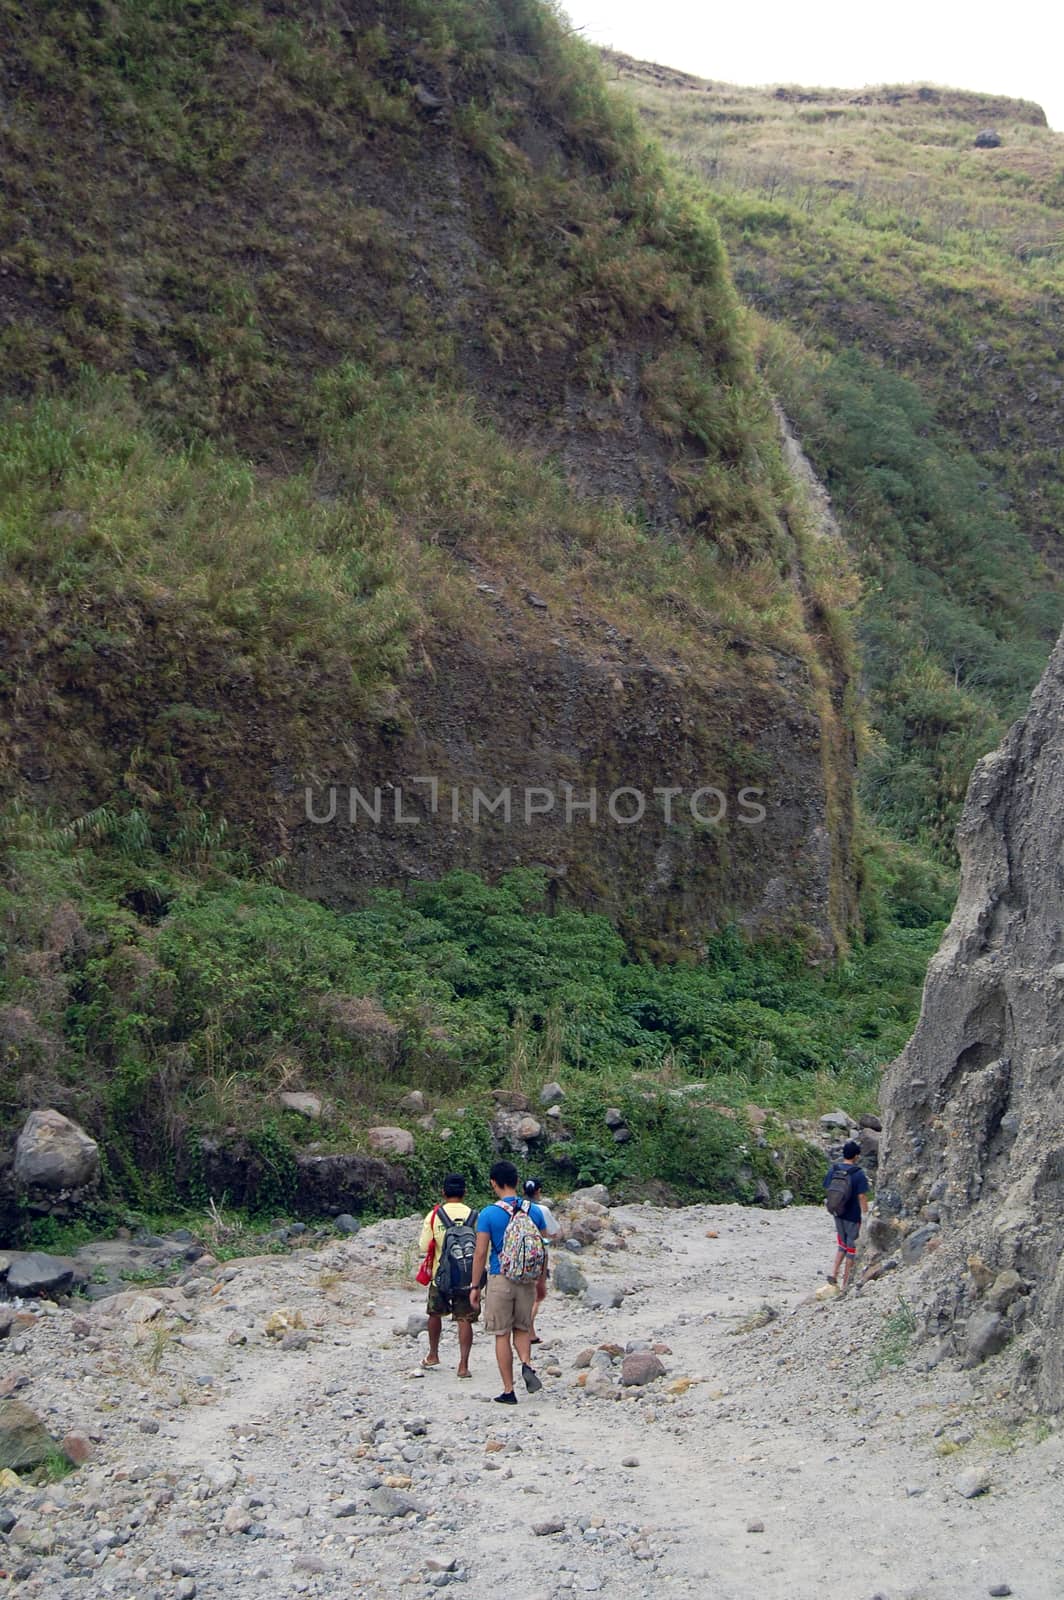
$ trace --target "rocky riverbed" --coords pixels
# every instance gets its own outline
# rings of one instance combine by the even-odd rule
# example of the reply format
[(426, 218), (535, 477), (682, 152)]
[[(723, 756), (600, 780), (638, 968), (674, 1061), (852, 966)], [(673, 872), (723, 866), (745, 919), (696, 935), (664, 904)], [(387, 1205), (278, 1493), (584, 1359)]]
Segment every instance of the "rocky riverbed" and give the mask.
[(857, 1600), (964, 1600), (1009, 1592), (1025, 1600), (1060, 1600), (1064, 1567), (1062, 1434), (1016, 1407), (1009, 1351), (968, 1372), (906, 1352), (906, 1301), (920, 1285), (899, 1272), (837, 1301), (813, 1297), (832, 1255), (830, 1223), (822, 1210), (616, 1207), (606, 1231), (626, 1248), (589, 1247), (572, 1257), (593, 1293), (551, 1294), (541, 1315), (543, 1392), (503, 1410), (489, 1339), (477, 1334), (471, 1382), (456, 1379), (454, 1339), (446, 1333), (440, 1369), (423, 1369), (422, 1294), (411, 1282), (418, 1218), (392, 1220), (291, 1254), (217, 1263), (208, 1254), (179, 1266), (174, 1283), (66, 1305), (25, 1301), (0, 1344), (0, 1382), (9, 1408), (24, 1405), (85, 1464), (63, 1480), (45, 1486), (5, 1473), (0, 1490), (0, 1565), (20, 1595), (53, 1599), (329, 1596), (381, 1597), (455, 1586), (471, 1600), (590, 1594), (642, 1600), (671, 1595), (728, 1600), (805, 1600), (836, 1584)]

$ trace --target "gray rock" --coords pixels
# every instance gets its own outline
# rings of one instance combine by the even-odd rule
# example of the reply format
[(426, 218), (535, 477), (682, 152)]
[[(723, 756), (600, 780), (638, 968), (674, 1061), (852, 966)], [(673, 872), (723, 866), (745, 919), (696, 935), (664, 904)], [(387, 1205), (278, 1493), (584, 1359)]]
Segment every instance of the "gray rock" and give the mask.
[(0, 1469), (7, 1468), (17, 1471), (30, 1470), (38, 1466), (57, 1450), (57, 1445), (38, 1415), (20, 1400), (0, 1400)]
[(762, 1519), (752, 1519), (747, 1522), (746, 1529), (747, 1533), (763, 1533), (765, 1530), (765, 1525)]
[(954, 1484), (955, 1491), (966, 1499), (974, 1498), (986, 1492), (990, 1489), (992, 1481), (989, 1469), (984, 1466), (973, 1466), (960, 1473)]
[(666, 1370), (659, 1357), (651, 1351), (634, 1351), (625, 1356), (622, 1363), (620, 1383), (624, 1386), (643, 1386), (665, 1376)]
[(564, 1520), (560, 1518), (550, 1518), (532, 1524), (532, 1531), (536, 1536), (543, 1537), (564, 1532), (566, 1525)]
[(405, 1332), (408, 1336), (416, 1338), (428, 1330), (428, 1316), (424, 1313), (412, 1313), (408, 1315), (405, 1327)]
[(378, 1153), (406, 1156), (414, 1154), (415, 1145), (414, 1136), (407, 1130), (392, 1126), (379, 1126), (368, 1129), (367, 1137), (371, 1148)]
[(571, 1253), (575, 1255), (580, 1254), (584, 1247), (582, 1241), (574, 1238), (570, 1238), (564, 1241), (564, 1248)]
[(984, 149), (1001, 147), (1002, 139), (995, 129), (981, 129), (977, 133), (973, 142), (975, 148)]
[(970, 1316), (965, 1327), (965, 1354), (966, 1364), (972, 1365), (982, 1362), (1000, 1351), (1009, 1341), (1012, 1335), (1012, 1326), (999, 1312), (979, 1310)]
[(1021, 1296), (1026, 1293), (1028, 1285), (1015, 1269), (1009, 1268), (998, 1274), (986, 1294), (985, 1303), (990, 1310), (1004, 1312)]
[(418, 1509), (416, 1502), (409, 1496), (399, 1491), (386, 1487), (382, 1487), (375, 1490), (368, 1496), (367, 1505), (370, 1512), (378, 1516), (389, 1519), (404, 1517)]
[(604, 1115), (604, 1120), (607, 1127), (611, 1129), (617, 1129), (625, 1126), (625, 1120), (619, 1109), (614, 1107), (606, 1108)]
[(929, 1244), (940, 1232), (940, 1226), (935, 1223), (930, 1223), (916, 1230), (905, 1238), (901, 1247), (901, 1258), (904, 1265), (914, 1265), (926, 1251)]
[(399, 1101), (399, 1109), (412, 1115), (419, 1115), (425, 1113), (427, 1109), (427, 1103), (424, 1093), (419, 1090), (412, 1090)]
[(53, 1108), (35, 1110), (29, 1114), (16, 1142), (14, 1172), (16, 1184), (23, 1189), (39, 1189), (53, 1192), (81, 1189), (95, 1182), (99, 1174), (100, 1163), (98, 1146), (81, 1127)]
[(554, 1080), (541, 1088), (539, 1097), (542, 1104), (546, 1106), (553, 1106), (564, 1099), (564, 1091), (561, 1085)]
[(585, 1395), (603, 1399), (615, 1399), (617, 1395), (617, 1389), (613, 1379), (603, 1370), (592, 1370), (588, 1375), (584, 1388)]
[(624, 1290), (617, 1287), (609, 1287), (589, 1284), (583, 1294), (584, 1303), (591, 1308), (599, 1310), (619, 1308), (623, 1302)]
[(583, 1293), (588, 1287), (586, 1278), (575, 1261), (564, 1255), (553, 1253), (552, 1264), (552, 1283), (554, 1288), (562, 1294), (575, 1295)]
[(631, 1130), (626, 1127), (618, 1127), (613, 1130), (612, 1136), (615, 1143), (621, 1145), (629, 1142), (632, 1138)]
[(291, 1091), (283, 1091), (278, 1096), (279, 1103), (285, 1108), (309, 1120), (317, 1121), (321, 1119), (323, 1107), (321, 1099), (315, 1094)]
[(334, 1225), (339, 1232), (348, 1235), (357, 1234), (361, 1228), (360, 1222), (352, 1215), (348, 1213), (343, 1213), (334, 1218)]
[(1013, 1592), (1009, 1584), (1004, 1582), (997, 1583), (989, 1587), (988, 1594), (992, 1597), (1006, 1597), (1011, 1596)]
[(582, 1201), (588, 1201), (604, 1207), (609, 1207), (610, 1203), (609, 1191), (605, 1185), (597, 1184), (573, 1191), (569, 1198), (570, 1207), (578, 1208)]
[[(1064, 1097), (1059, 1094), (1058, 1064), (1064, 1056), (1064, 1005), (1051, 973), (1059, 962), (1064, 911), (1064, 643), (1061, 637), (1023, 718), (1014, 723), (1000, 747), (975, 765), (957, 835), (962, 867), (960, 893), (951, 923), (930, 966), (918, 1025), (906, 1049), (886, 1073), (881, 1100), (885, 1129), (877, 1205), (885, 1188), (897, 1191), (905, 1214), (916, 1215), (942, 1180), (941, 1206), (948, 1225), (932, 1262), (923, 1267), (921, 1291), (928, 1322), (939, 1331), (967, 1324), (965, 1343), (969, 1345), (973, 1284), (965, 1263), (974, 1255), (1002, 1270), (1019, 1267), (1031, 1289), (1025, 1328), (1032, 1347), (1017, 1380), (1031, 1402), (1052, 1412), (1064, 1405), (1064, 1264), (1058, 1244), (1064, 1230), (1064, 1186), (1060, 1181), (1060, 1153), (1064, 1146)], [(991, 1344), (1003, 1336), (999, 1326), (989, 1324)]]
[(28, 1297), (41, 1296), (54, 1297), (68, 1292), (73, 1284), (77, 1269), (75, 1262), (68, 1258), (52, 1256), (39, 1252), (32, 1252), (16, 1258), (9, 1269), (7, 1277), (7, 1289), (12, 1295)]
[(861, 1130), (870, 1130), (880, 1134), (883, 1130), (883, 1124), (879, 1117), (873, 1114), (865, 1113), (860, 1116), (858, 1120), (858, 1124)]
[(821, 1127), (827, 1131), (838, 1129), (844, 1131), (848, 1131), (856, 1126), (848, 1114), (844, 1110), (838, 1109), (821, 1116), (819, 1120)]

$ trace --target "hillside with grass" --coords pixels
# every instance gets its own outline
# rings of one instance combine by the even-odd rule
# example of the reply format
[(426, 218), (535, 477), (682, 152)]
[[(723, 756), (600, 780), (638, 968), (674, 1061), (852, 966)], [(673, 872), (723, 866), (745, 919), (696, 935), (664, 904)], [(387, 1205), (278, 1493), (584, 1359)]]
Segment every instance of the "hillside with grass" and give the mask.
[[(819, 546), (782, 462), (776, 428), (714, 222), (606, 89), (595, 59), (538, 0), (412, 0), (319, 5), (120, 3), (94, 12), (1, 0), (4, 192), (0, 204), (0, 381), (8, 398), (0, 432), (4, 663), (0, 786), (6, 796), (74, 819), (104, 807), (172, 837), (225, 824), (290, 886), (342, 907), (359, 903), (370, 886), (547, 864), (563, 901), (604, 909), (654, 948), (694, 947), (729, 921), (790, 932), (824, 954), (844, 947), (854, 920), (852, 648), (837, 553)], [(651, 828), (592, 823), (588, 793), (718, 787), (728, 816), (721, 826), (687, 809)], [(763, 788), (769, 823), (754, 830), (737, 822), (741, 789)], [(520, 825), (486, 805), (512, 789)]]
[[(744, 89), (611, 55), (607, 67), (693, 180), (721, 227), (739, 288), (760, 315), (760, 363), (827, 486), (863, 576), (859, 630), (873, 739), (862, 777), (865, 805), (881, 823), (949, 859), (959, 806), (973, 763), (1022, 711), (1064, 617), (1064, 484), (1059, 461), (1064, 414), (1064, 136), (1050, 131), (1038, 106), (925, 85), (855, 91), (794, 88)], [(998, 143), (975, 145), (989, 131)]]
[[(107, 1204), (179, 1205), (209, 1188), (204, 1151), (240, 1146), (258, 1205), (284, 1205), (300, 1150), (363, 1150), (366, 1127), (421, 1085), (438, 1103), (411, 1164), (381, 1180), (403, 1194), (484, 1151), (491, 1086), (566, 1069), (571, 1174), (618, 1161), (593, 1109), (606, 1091), (628, 1109), (635, 1138), (625, 1169), (685, 1191), (746, 1192), (753, 1180), (739, 1108), (756, 1080), (829, 1101), (838, 1073), (863, 1094), (905, 1025), (944, 892), (918, 861), (860, 867), (853, 793), (857, 728), (849, 564), (792, 477), (715, 220), (605, 85), (597, 60), (539, 0), (326, 0), (320, 5), (129, 0), (94, 9), (0, 0), (0, 384), (0, 837), (0, 1169), (25, 1112), (46, 1103), (78, 1117), (103, 1145)], [(897, 988), (804, 969), (846, 952), (875, 911), (908, 952)], [(670, 1158), (678, 1082), (732, 1075), (707, 1110), (705, 1157)], [(850, 1059), (831, 983), (848, 984), (869, 1050)], [(320, 1094), (329, 1114), (310, 1129), (277, 1100), (291, 1088)]]

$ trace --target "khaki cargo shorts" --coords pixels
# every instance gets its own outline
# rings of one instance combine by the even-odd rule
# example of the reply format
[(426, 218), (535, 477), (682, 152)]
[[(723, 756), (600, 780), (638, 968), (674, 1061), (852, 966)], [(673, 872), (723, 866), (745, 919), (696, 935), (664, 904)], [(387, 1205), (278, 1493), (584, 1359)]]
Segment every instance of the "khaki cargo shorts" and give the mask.
[(489, 1277), (484, 1299), (484, 1313), (483, 1326), (486, 1332), (504, 1334), (517, 1330), (527, 1332), (531, 1330), (536, 1288), (535, 1284), (515, 1284), (500, 1274)]

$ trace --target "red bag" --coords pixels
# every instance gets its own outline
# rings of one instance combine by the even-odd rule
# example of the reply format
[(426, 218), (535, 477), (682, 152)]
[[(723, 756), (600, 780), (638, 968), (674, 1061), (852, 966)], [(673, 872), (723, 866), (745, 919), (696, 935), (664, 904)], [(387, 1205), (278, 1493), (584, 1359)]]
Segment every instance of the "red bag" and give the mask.
[[(423, 1286), (427, 1286), (431, 1284), (433, 1277), (433, 1268), (436, 1246), (436, 1240), (434, 1235), (430, 1241), (428, 1249), (416, 1272), (416, 1281)], [(435, 1207), (432, 1216), (433, 1225), (439, 1208)]]

